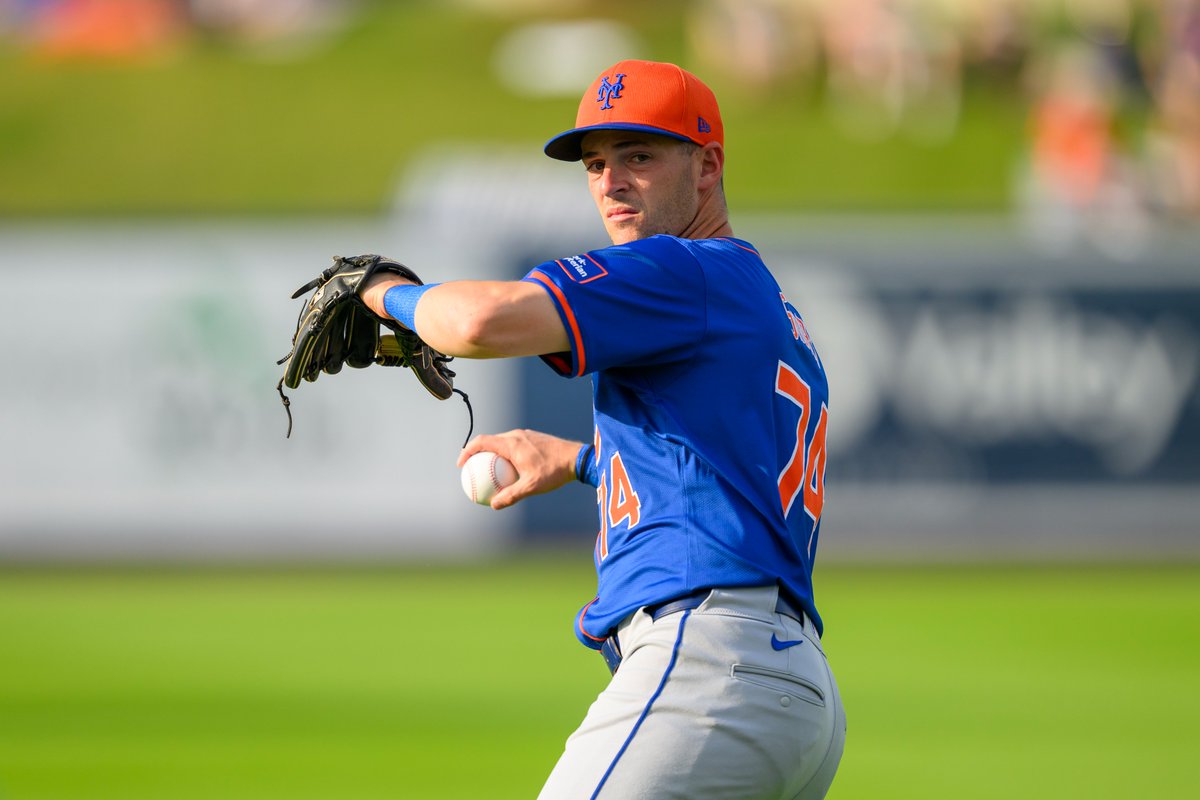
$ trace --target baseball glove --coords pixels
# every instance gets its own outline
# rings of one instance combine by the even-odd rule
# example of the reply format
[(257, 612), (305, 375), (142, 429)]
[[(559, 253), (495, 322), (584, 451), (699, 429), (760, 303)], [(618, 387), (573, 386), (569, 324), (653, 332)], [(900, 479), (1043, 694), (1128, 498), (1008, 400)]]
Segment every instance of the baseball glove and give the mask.
[[(453, 359), (431, 348), (412, 331), (393, 320), (377, 317), (363, 302), (358, 290), (377, 272), (391, 272), (419, 284), (424, 283), (412, 270), (396, 261), (374, 254), (335, 258), (333, 265), (294, 292), (293, 299), (315, 289), (300, 311), (291, 351), (276, 363), (287, 366), (277, 388), (289, 416), (288, 437), (292, 427), (290, 403), (282, 388), (296, 389), (302, 380), (315, 381), (321, 372), (336, 374), (345, 366), (364, 368), (375, 364), (410, 368), (424, 387), (436, 398), (443, 400), (458, 392), (466, 401), (466, 395), (452, 386), (455, 374), (446, 364)], [(381, 330), (381, 325), (393, 331), (385, 335)]]

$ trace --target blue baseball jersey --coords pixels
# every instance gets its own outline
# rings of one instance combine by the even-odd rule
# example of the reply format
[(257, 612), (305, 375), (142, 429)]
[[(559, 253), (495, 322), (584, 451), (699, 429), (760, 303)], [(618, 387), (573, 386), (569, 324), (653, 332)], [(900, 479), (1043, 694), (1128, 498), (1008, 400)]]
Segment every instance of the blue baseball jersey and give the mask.
[(823, 629), (813, 598), (812, 574), (824, 497), (828, 387), (823, 365), (803, 322), (751, 243), (732, 238), (694, 240), (661, 235), (541, 264), (524, 277), (549, 291), (567, 332), (571, 351), (542, 357), (558, 374), (571, 377), (592, 374), (595, 448), (585, 448), (580, 477), (596, 487), (600, 525), (596, 543), (597, 595), (577, 615), (576, 634), (582, 643), (597, 649), (623, 618), (636, 609), (708, 588), (778, 584)]

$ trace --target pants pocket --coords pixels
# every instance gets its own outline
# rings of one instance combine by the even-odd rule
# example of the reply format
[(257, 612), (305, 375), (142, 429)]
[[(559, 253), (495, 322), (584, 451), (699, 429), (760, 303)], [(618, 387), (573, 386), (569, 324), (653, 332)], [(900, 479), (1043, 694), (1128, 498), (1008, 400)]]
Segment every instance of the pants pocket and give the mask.
[(741, 664), (733, 664), (731, 672), (732, 677), (740, 681), (783, 693), (819, 707), (825, 707), (825, 693), (818, 685), (794, 674), (768, 668)]

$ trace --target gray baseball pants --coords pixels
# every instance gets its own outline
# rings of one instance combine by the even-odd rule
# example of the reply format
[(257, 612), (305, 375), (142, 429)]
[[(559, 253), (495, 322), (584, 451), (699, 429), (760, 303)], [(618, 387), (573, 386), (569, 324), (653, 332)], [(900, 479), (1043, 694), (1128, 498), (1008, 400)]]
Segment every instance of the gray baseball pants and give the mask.
[(538, 797), (542, 800), (814, 800), (825, 797), (842, 755), (846, 726), (843, 704), (816, 630), (807, 619), (803, 623), (776, 611), (777, 588), (715, 589), (699, 607), (654, 618), (640, 609), (621, 623), (616, 634), (624, 657), (610, 684), (594, 702), (580, 727), (569, 737), (563, 753)]

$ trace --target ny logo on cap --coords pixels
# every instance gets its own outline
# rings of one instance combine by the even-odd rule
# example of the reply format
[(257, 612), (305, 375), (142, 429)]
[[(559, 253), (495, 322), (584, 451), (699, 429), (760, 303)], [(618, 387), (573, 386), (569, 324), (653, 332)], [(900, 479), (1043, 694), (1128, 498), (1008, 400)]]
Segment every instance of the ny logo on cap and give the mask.
[(620, 93), (624, 87), (622, 81), (626, 73), (616, 74), (616, 83), (610, 83), (607, 76), (603, 76), (601, 85), (598, 90), (597, 102), (602, 102), (601, 110), (612, 109), (611, 100), (620, 99)]

